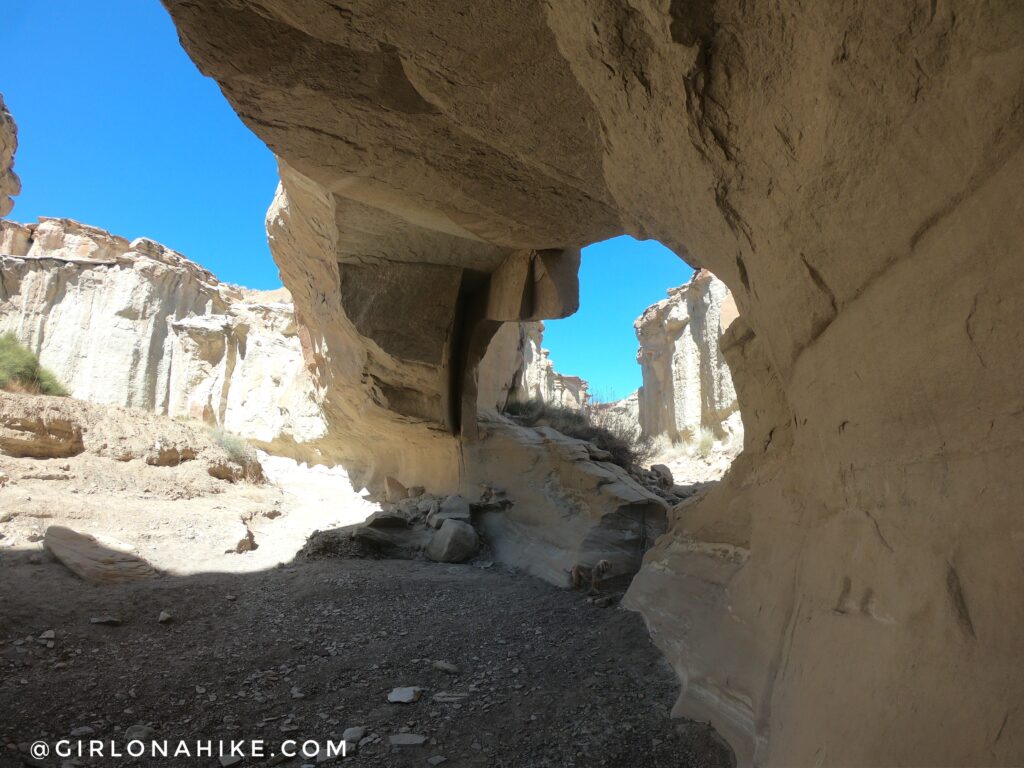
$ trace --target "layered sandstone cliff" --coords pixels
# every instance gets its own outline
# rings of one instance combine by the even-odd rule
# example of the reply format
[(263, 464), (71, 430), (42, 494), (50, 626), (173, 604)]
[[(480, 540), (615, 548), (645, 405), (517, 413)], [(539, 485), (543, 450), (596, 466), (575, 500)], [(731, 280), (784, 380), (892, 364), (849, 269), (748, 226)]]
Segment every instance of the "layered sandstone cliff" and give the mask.
[(302, 356), (299, 332), (287, 291), (260, 293), (220, 283), (212, 274), (175, 252), (149, 239), (128, 240), (67, 219), (42, 219), (37, 225), (0, 221), (0, 332), (11, 332), (40, 358), (75, 397), (93, 402), (136, 407), (175, 417), (197, 419), (216, 424), (267, 447), (283, 449), (322, 438), (326, 430)]
[(656, 238), (727, 283), (742, 314), (723, 339), (744, 420), (744, 451), (720, 486), (676, 510), (628, 595), (681, 677), (678, 712), (714, 722), (746, 764), (1015, 764), (1024, 752), (1024, 672), (1019, 664), (1024, 605), (1005, 597), (1024, 592), (1019, 500), (1024, 494), (1024, 423), (1021, 418), (1024, 203), (1024, 9), (1015, 4), (829, 3), (666, 2), (458, 3), (422, 9), (378, 0), (348, 2), (344, 13), (318, 0), (165, 0), (187, 50), (247, 123), (281, 158), (282, 186), (269, 220), (275, 255), (309, 334), (332, 437), (367, 477), (453, 488), (469, 475), (491, 475), (476, 412), (478, 363), (501, 323), (563, 316), (575, 309), (578, 247), (622, 232)]
[(702, 430), (707, 430), (718, 440), (736, 438), (737, 445), (742, 439), (742, 426), (736, 394), (729, 369), (721, 350), (721, 337), (739, 313), (728, 287), (706, 270), (698, 270), (687, 284), (668, 290), (668, 298), (649, 307), (633, 325), (640, 345), (636, 358), (642, 370), (643, 384), (637, 394), (640, 426), (645, 436), (664, 437), (673, 443), (696, 440)]

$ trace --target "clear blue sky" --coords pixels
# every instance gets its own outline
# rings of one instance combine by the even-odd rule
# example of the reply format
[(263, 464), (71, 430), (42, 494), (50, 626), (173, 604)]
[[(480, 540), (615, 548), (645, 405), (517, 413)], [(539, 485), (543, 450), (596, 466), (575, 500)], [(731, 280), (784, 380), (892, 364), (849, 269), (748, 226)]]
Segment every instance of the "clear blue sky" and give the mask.
[(694, 271), (673, 252), (655, 240), (638, 241), (626, 235), (589, 246), (583, 250), (580, 274), (580, 310), (572, 316), (561, 320), (545, 321), (544, 346), (550, 350), (556, 370), (562, 373), (581, 376), (589, 382), (591, 394), (602, 401), (621, 399), (642, 385), (640, 369), (635, 360), (638, 345), (632, 323), (650, 305), (665, 298), (667, 288), (684, 284)]
[[(0, 46), (5, 61), (0, 88), (20, 130), (16, 166), (24, 187), (9, 218), (32, 222), (39, 216), (69, 217), (130, 238), (146, 236), (170, 246), (211, 270), (222, 280), (255, 288), (279, 287), (278, 271), (269, 254), (263, 221), (278, 180), (273, 155), (237, 118), (213, 81), (202, 76), (178, 44), (175, 28), (158, 0), (3, 0)], [(581, 311), (570, 319), (548, 322), (544, 341), (559, 371), (587, 378), (598, 397), (623, 397), (641, 384), (632, 322), (649, 304), (664, 298), (666, 288), (686, 282), (692, 270), (656, 242), (640, 242), (624, 237), (585, 248), (581, 270)]]
[(130, 238), (147, 236), (181, 252), (225, 280), (257, 288), (275, 288), (281, 284), (266, 241), (263, 220), (276, 188), (277, 174), (273, 154), (239, 120), (212, 80), (202, 76), (178, 43), (175, 27), (158, 0), (3, 0), (0, 45), (4, 60), (0, 89), (19, 128), (19, 145), (14, 164), (24, 187), (9, 218), (33, 222), (39, 215), (72, 218)]

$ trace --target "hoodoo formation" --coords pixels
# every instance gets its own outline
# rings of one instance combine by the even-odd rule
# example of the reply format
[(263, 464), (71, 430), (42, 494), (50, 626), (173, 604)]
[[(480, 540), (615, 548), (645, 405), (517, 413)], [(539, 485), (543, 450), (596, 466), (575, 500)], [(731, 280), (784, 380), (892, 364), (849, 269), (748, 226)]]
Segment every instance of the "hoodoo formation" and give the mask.
[[(146, 329), (123, 392), (145, 393), (144, 407), (230, 424), (241, 392), (255, 392), (238, 423), (265, 420), (267, 447), (298, 446), (306, 433), (321, 462), (343, 464), (355, 486), (390, 504), (366, 525), (452, 546), (457, 532), (487, 541), (495, 560), (562, 586), (575, 565), (604, 562), (629, 584), (622, 604), (638, 613), (680, 682), (673, 715), (713, 725), (742, 765), (1013, 765), (1024, 760), (1024, 518), (1024, 355), (1024, 7), (1017, 3), (750, 3), (716, 0), (412, 3), (378, 0), (163, 0), (187, 53), (279, 160), (280, 184), (265, 221), (272, 252), (294, 306), (285, 310), (217, 280), (169, 249), (53, 218), (28, 227), (4, 223), (0, 323), (45, 357), (55, 315), (89, 306), (98, 328), (125, 328), (126, 308)], [(526, 426), (501, 412), (532, 397), (576, 409), (586, 404), (586, 382), (557, 374), (541, 350), (538, 323), (576, 312), (581, 248), (618, 234), (657, 239), (701, 271), (636, 321), (644, 387), (617, 411), (637, 410), (644, 432), (676, 443), (707, 434), (744, 446), (723, 479), (685, 497), (670, 477), (658, 488), (595, 445), (542, 424)], [(16, 144), (13, 123), (0, 103), (0, 216), (19, 187), (9, 163)], [(292, 384), (260, 392), (268, 358)], [(50, 358), (74, 386), (81, 362)], [(171, 271), (187, 290), (160, 291), (160, 275)]]

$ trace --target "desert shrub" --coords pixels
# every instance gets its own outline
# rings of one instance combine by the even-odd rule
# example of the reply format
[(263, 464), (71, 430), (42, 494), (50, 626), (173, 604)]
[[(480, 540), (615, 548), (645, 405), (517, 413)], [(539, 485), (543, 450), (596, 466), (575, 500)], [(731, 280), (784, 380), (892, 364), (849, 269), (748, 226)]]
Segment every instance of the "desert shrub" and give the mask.
[(0, 389), (7, 391), (62, 396), (69, 394), (52, 373), (41, 366), (36, 355), (20, 344), (12, 332), (0, 336)]
[(710, 456), (715, 440), (715, 436), (712, 430), (705, 428), (701, 428), (696, 441), (697, 452), (699, 456), (706, 459)]
[(257, 461), (255, 451), (249, 443), (243, 438), (219, 427), (209, 429), (211, 435), (215, 441), (227, 454), (231, 461), (242, 466)]
[(629, 424), (626, 420), (612, 417), (600, 408), (588, 406), (580, 410), (549, 404), (537, 398), (526, 401), (506, 404), (505, 413), (524, 426), (548, 426), (569, 437), (584, 440), (609, 453), (614, 463), (628, 470), (636, 468), (648, 461), (653, 453), (653, 442), (642, 437), (639, 424)]

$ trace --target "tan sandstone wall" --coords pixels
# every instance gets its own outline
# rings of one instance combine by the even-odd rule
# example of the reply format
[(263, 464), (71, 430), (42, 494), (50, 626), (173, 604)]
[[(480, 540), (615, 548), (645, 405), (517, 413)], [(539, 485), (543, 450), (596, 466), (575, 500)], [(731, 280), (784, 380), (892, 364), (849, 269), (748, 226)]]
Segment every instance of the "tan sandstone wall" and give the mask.
[(37, 224), (25, 225), (0, 220), (0, 332), (13, 332), (76, 397), (93, 402), (137, 407), (176, 417), (199, 419), (225, 428), (268, 447), (294, 452), (294, 444), (315, 441), (327, 431), (311, 381), (305, 371), (298, 331), (287, 295), (267, 295), (219, 283), (213, 275), (164, 246), (144, 238), (130, 242), (99, 229), (65, 219), (43, 219)]
[(479, 407), (501, 410), (508, 402), (521, 402), (537, 400), (553, 405), (576, 410), (582, 410), (589, 402), (589, 383), (580, 377), (556, 372), (549, 350), (542, 348), (544, 327), (542, 322), (505, 323), (493, 337), (478, 369)]
[(742, 314), (722, 339), (743, 413), (745, 449), (721, 485), (676, 509), (627, 596), (680, 676), (678, 712), (713, 721), (744, 761), (766, 765), (1013, 764), (1024, 756), (1024, 671), (1020, 664), (1024, 585), (1022, 359), (1024, 251), (1024, 8), (1017, 3), (654, 1), (478, 2), (431, 6), (357, 0), (340, 12), (321, 0), (165, 0), (190, 55), (219, 85), (240, 116), (282, 159), (282, 189), (269, 222), (277, 259), (309, 336), (333, 438), (367, 476), (442, 486), (488, 471), (485, 436), (476, 421), (477, 364), (501, 322), (545, 319), (574, 311), (579, 247), (621, 232), (656, 238), (727, 283)]
[(742, 441), (742, 426), (736, 394), (729, 369), (721, 350), (721, 336), (737, 316), (736, 307), (727, 286), (706, 270), (699, 270), (686, 285), (668, 290), (668, 298), (649, 307), (635, 322), (634, 327), (639, 343), (637, 359), (642, 371), (643, 385), (637, 393), (640, 425), (645, 436), (654, 437), (662, 436), (673, 443), (695, 440), (702, 429), (710, 430), (718, 440), (734, 437)]
[(6, 216), (13, 209), (13, 202), (12, 198), (20, 192), (20, 181), (17, 175), (13, 170), (14, 156), (17, 146), (17, 130), (14, 121), (0, 94), (0, 216)]

